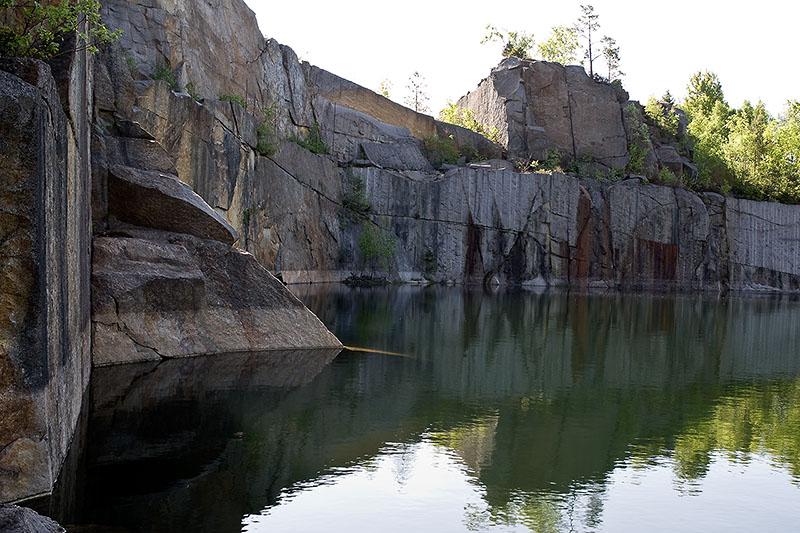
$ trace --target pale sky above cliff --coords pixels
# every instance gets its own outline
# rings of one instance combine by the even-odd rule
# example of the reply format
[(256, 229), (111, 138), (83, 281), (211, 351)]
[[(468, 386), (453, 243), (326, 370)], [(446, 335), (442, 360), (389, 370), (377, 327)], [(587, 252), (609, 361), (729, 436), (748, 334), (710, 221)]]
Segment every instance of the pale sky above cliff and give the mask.
[[(403, 103), (410, 75), (418, 70), (427, 82), (431, 113), (435, 116), (448, 100), (454, 101), (475, 87), (501, 59), (499, 43), (480, 45), (487, 24), (510, 30), (523, 30), (534, 34), (537, 43), (547, 39), (552, 26), (573, 24), (580, 15), (580, 2), (559, 2), (468, 0), (458, 1), (406, 0), (402, 2), (383, 2), (372, 0), (306, 0), (302, 2), (277, 2), (273, 0), (245, 0), (257, 15), (262, 33), (292, 47), (300, 58), (375, 91), (384, 79), (392, 81), (391, 99)], [(664, 2), (582, 0), (593, 5), (599, 17), (600, 33), (615, 38), (620, 49), (623, 84), (633, 99), (643, 101), (669, 90), (676, 99), (683, 99), (690, 76), (696, 71), (709, 70), (718, 74), (729, 103), (737, 108), (744, 100), (763, 101), (773, 115), (783, 111), (786, 99), (800, 99), (800, 79), (796, 23), (800, 18), (800, 1), (766, 0), (750, 3), (695, 0), (675, 0)]]

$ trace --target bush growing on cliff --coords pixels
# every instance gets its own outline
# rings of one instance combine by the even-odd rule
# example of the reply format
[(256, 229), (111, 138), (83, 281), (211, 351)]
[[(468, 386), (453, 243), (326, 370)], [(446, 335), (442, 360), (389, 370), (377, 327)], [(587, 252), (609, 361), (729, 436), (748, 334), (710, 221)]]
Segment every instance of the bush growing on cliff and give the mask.
[[(121, 35), (121, 31), (112, 32), (101, 22), (99, 10), (100, 6), (99, 0), (62, 0), (48, 5), (44, 2), (29, 0), (0, 0), (0, 20), (4, 20), (7, 25), (0, 27), (0, 55), (46, 59), (68, 52), (87, 49), (93, 53), (97, 51), (97, 46), (114, 40)], [(77, 42), (69, 49), (62, 49), (65, 38), (74, 32), (77, 36)]]
[(329, 154), (331, 149), (329, 145), (323, 140), (321, 126), (315, 121), (311, 126), (305, 138), (302, 139), (295, 135), (291, 136), (288, 140), (295, 143), (316, 154)]
[(630, 157), (628, 165), (628, 169), (631, 173), (640, 174), (644, 171), (644, 157), (647, 153), (652, 148), (648, 126), (640, 120), (639, 112), (635, 104), (631, 103), (626, 106), (623, 110), (623, 117), (625, 128), (628, 133), (629, 140), (628, 145), (628, 150)]
[(485, 137), (493, 142), (499, 142), (499, 132), (496, 128), (492, 128), (481, 123), (475, 118), (475, 114), (472, 110), (460, 107), (448, 101), (446, 107), (439, 112), (439, 120), (469, 129)]
[(197, 102), (200, 102), (202, 99), (201, 95), (197, 91), (195, 84), (192, 82), (188, 82), (185, 87), (186, 92), (191, 98)]
[(384, 269), (388, 268), (390, 259), (394, 256), (395, 250), (395, 242), (394, 235), (371, 223), (365, 223), (363, 227), (359, 240), (359, 251), (364, 265), (369, 267), (373, 270), (378, 269)]
[(426, 156), (434, 167), (438, 167), (444, 164), (457, 164), (461, 154), (452, 135), (443, 139), (435, 135), (423, 138), (423, 148)]
[(150, 76), (153, 80), (165, 81), (170, 87), (172, 91), (177, 92), (179, 89), (176, 76), (171, 66), (168, 61), (164, 60), (157, 64)]
[(239, 105), (246, 110), (248, 107), (246, 99), (241, 95), (233, 93), (224, 93), (219, 96), (219, 101), (226, 101), (235, 103)]
[(277, 106), (274, 102), (273, 104), (262, 109), (263, 115), (263, 119), (256, 130), (257, 138), (257, 143), (255, 150), (260, 156), (270, 157), (276, 153), (278, 146), (278, 134), (275, 122)]
[(360, 219), (365, 219), (371, 209), (369, 202), (366, 195), (366, 185), (362, 177), (354, 175), (352, 169), (348, 168), (345, 177), (345, 193), (343, 197), (343, 206), (348, 214), (349, 218)]
[(672, 136), (677, 135), (678, 129), (678, 116), (674, 113), (671, 105), (667, 102), (659, 102), (654, 97), (650, 97), (645, 107), (645, 113), (650, 120), (666, 133)]

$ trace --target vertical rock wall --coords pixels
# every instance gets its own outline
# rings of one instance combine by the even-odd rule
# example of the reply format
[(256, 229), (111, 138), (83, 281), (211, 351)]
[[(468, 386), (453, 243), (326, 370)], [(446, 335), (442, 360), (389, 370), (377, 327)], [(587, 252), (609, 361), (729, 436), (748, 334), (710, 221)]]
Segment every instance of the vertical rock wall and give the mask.
[[(90, 260), (88, 127), (91, 87), (87, 55), (77, 54), (59, 72), (62, 90), (60, 96), (48, 65), (35, 61), (5, 59), (0, 67), (0, 131), (0, 162), (5, 172), (0, 187), (0, 262), (4, 265), (0, 277), (0, 494), (0, 501), (18, 500), (45, 494), (51, 490), (71, 442), (88, 381), (90, 364), (89, 269)], [(62, 101), (70, 112), (68, 117), (62, 109)]]
[[(394, 259), (389, 274), (406, 281), (418, 280), (535, 285), (562, 285), (617, 289), (694, 290), (798, 290), (800, 278), (800, 207), (739, 200), (708, 194), (698, 196), (684, 189), (643, 184), (637, 179), (613, 182), (576, 178), (559, 174), (525, 174), (476, 168), (454, 169), (443, 175), (426, 177), (372, 168), (353, 170), (364, 183), (372, 210), (370, 221), (395, 237)], [(365, 270), (356, 260), (349, 268)]]

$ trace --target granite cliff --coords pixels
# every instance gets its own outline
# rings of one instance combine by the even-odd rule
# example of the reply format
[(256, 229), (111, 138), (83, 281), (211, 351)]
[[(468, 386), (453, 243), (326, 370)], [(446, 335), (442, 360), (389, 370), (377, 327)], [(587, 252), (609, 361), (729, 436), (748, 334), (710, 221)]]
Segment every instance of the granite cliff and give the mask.
[[(619, 289), (800, 291), (800, 207), (740, 200), (647, 182), (661, 167), (692, 178), (692, 161), (657, 139), (647, 139), (642, 176), (622, 176), (642, 113), (622, 90), (590, 79), (581, 69), (542, 62), (505, 61), (458, 103), (501, 132), (498, 145), (473, 132), (415, 112), (340, 77), (299, 60), (291, 49), (263, 36), (243, 0), (103, 0), (101, 13), (108, 27), (124, 31), (120, 40), (93, 57), (80, 53), (52, 68), (40, 62), (2, 61), (0, 91), (3, 135), (0, 158), (12, 177), (0, 184), (3, 269), (0, 359), (0, 502), (47, 494), (55, 482), (78, 423), (91, 366), (236, 351), (339, 346), (337, 339), (280, 283), (340, 281), (363, 276), (403, 281), (552, 286), (565, 285)], [(595, 179), (561, 173), (519, 173), (508, 159), (542, 159), (554, 148), (586, 163)], [(327, 149), (314, 153), (301, 144), (317, 132)], [(442, 164), (442, 142), (457, 152), (459, 165)]]
[[(643, 118), (642, 107), (618, 87), (590, 79), (581, 68), (508, 58), (458, 104), (473, 110), (480, 121), (498, 128), (501, 147), (472, 132), (411, 111), (364, 88), (299, 60), (289, 47), (255, 38), (254, 17), (241, 0), (223, 0), (224, 17), (217, 17), (191, 2), (130, 2), (115, 0), (104, 3), (108, 24), (126, 31), (118, 46), (135, 59), (135, 67), (121, 68), (120, 50), (109, 52), (95, 74), (105, 87), (126, 87), (106, 96), (104, 112), (125, 116), (151, 133), (157, 143), (176, 160), (177, 176), (219, 212), (242, 237), (238, 244), (286, 282), (338, 281), (363, 276), (405, 281), (554, 285), (685, 290), (797, 290), (800, 271), (798, 207), (746, 201), (649, 183), (663, 167), (690, 182), (697, 173), (690, 160), (656, 135), (643, 140), (643, 176), (621, 177)], [(558, 173), (518, 173), (507, 159), (543, 159), (553, 149), (587, 165), (582, 175), (607, 177), (599, 180)], [(485, 161), (442, 166), (427, 141), (434, 137), (452, 140), (456, 148)], [(172, 65), (180, 84), (192, 82), (200, 102), (145, 77), (161, 62)], [(260, 109), (272, 106), (277, 150), (262, 156), (257, 151)], [(317, 125), (330, 153), (314, 154), (286, 138), (301, 138)], [(228, 91), (237, 91), (246, 107), (219, 98)], [(208, 28), (208, 32), (175, 31), (187, 27)], [(213, 47), (216, 62), (199, 52)], [(685, 131), (685, 119), (677, 109), (680, 130)], [(205, 33), (215, 36), (205, 44)]]

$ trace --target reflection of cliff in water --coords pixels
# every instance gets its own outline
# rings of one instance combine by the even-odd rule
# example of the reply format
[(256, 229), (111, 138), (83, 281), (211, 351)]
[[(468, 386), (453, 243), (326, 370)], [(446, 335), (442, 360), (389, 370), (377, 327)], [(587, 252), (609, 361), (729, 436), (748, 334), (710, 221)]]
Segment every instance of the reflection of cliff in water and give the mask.
[(800, 434), (800, 358), (793, 300), (711, 300), (650, 296), (580, 296), (561, 294), (484, 294), (437, 287), (358, 290), (339, 287), (314, 287), (299, 294), (346, 345), (400, 352), (411, 357), (344, 352), (330, 364), (331, 354), (314, 359), (288, 354), (280, 365), (274, 359), (242, 356), (172, 361), (144, 369), (123, 396), (106, 395), (102, 390), (113, 390), (114, 373), (138, 367), (111, 368), (93, 380), (94, 411), (90, 424), (90, 520), (100, 523), (127, 523), (137, 530), (159, 530), (174, 524), (195, 531), (239, 531), (242, 517), (273, 504), (285, 488), (320, 476), (331, 467), (364, 462), (388, 442), (413, 442), (425, 432), (436, 444), (454, 449), (486, 489), (486, 500), (494, 510), (523, 505), (542, 520), (553, 518), (546, 503), (519, 494), (564, 493), (579, 484), (601, 485), (617, 462), (673, 452), (683, 477), (702, 476), (711, 451), (766, 448), (798, 475)]
[[(789, 463), (795, 476), (800, 466), (800, 404), (797, 390), (800, 376), (800, 336), (795, 299), (761, 298), (710, 299), (654, 295), (608, 295), (463, 292), (439, 287), (405, 287), (381, 290), (315, 289), (299, 294), (347, 344), (374, 346), (409, 353), (428, 364), (433, 387), (442, 398), (455, 398), (478, 411), (497, 413), (492, 460), (479, 471), (490, 499), (497, 496), (499, 505), (512, 491), (564, 490), (578, 482), (600, 481), (619, 462), (638, 449), (658, 453), (674, 450), (684, 474), (704, 471), (695, 461), (707, 464), (712, 449), (740, 451), (762, 447)], [(685, 436), (700, 431), (706, 436), (698, 442)], [(375, 327), (370, 322), (383, 316), (393, 319)]]

